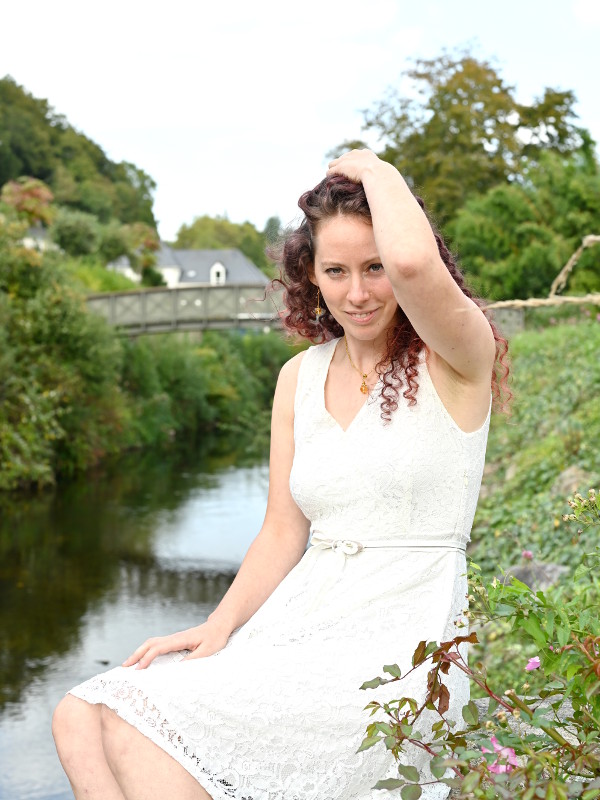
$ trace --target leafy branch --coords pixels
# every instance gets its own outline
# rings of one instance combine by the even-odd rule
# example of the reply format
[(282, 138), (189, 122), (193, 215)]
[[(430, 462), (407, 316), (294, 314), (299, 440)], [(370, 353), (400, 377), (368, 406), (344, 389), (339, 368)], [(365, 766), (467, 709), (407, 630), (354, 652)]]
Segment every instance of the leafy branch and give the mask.
[[(488, 800), (534, 800), (538, 798), (557, 800), (600, 798), (600, 623), (598, 619), (600, 548), (595, 549), (576, 570), (570, 595), (563, 589), (536, 592), (518, 579), (483, 581), (477, 564), (469, 565), (470, 618), (481, 625), (499, 620), (510, 626), (511, 635), (536, 652), (522, 668), (539, 684), (536, 693), (526, 681), (518, 694), (514, 687), (499, 691), (493, 689), (483, 664), (468, 665), (463, 646), (479, 642), (475, 631), (441, 643), (420, 641), (412, 657), (412, 666), (404, 675), (398, 664), (385, 665), (382, 675), (363, 683), (362, 689), (373, 689), (386, 684), (404, 681), (416, 671), (428, 666), (425, 697), (419, 701), (409, 696), (383, 703), (372, 701), (365, 708), (379, 717), (368, 725), (360, 751), (383, 744), (397, 762), (398, 776), (377, 782), (375, 789), (400, 790), (402, 800), (418, 800), (425, 785), (441, 782), (455, 789), (455, 797)], [(450, 686), (443, 681), (452, 669), (461, 671), (489, 700), (483, 714), (472, 699), (462, 709), (463, 726), (450, 716)], [(570, 502), (573, 513), (568, 519), (579, 524), (600, 525), (597, 493), (591, 489), (586, 499), (577, 494)], [(414, 766), (399, 763), (409, 744), (428, 754), (431, 777)]]

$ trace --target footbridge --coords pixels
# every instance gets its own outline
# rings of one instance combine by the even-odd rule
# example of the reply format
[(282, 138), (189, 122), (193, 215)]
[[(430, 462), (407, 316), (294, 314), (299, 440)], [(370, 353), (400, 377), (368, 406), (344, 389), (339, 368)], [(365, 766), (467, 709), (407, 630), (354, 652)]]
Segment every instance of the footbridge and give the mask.
[(283, 305), (281, 291), (268, 291), (264, 284), (225, 285), (187, 284), (173, 288), (160, 287), (110, 293), (88, 295), (87, 304), (90, 310), (103, 316), (108, 323), (117, 327), (126, 335), (133, 336), (142, 334), (181, 331), (256, 327), (265, 328), (281, 328), (280, 311)]
[[(172, 288), (162, 287), (88, 295), (87, 300), (88, 308), (101, 315), (125, 335), (134, 336), (144, 334), (213, 329), (282, 328), (280, 312), (283, 308), (283, 290), (267, 291), (266, 285), (261, 284), (228, 285), (189, 284)], [(524, 327), (523, 308), (503, 308), (521, 301), (491, 304), (496, 322), (504, 335), (510, 337)]]

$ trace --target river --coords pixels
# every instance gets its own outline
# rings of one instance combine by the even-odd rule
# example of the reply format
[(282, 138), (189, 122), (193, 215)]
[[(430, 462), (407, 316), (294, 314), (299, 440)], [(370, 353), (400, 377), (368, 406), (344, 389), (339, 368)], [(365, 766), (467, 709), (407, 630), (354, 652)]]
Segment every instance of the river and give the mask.
[(146, 637), (171, 632), (203, 622), (227, 589), (248, 546), (263, 521), (268, 485), (268, 470), (264, 458), (245, 459), (221, 443), (219, 450), (196, 446), (184, 452), (133, 455), (50, 492), (34, 496), (0, 498), (0, 799), (6, 800), (67, 800), (73, 796), (56, 756), (50, 730), (51, 711), (68, 688), (98, 672), (118, 664)]

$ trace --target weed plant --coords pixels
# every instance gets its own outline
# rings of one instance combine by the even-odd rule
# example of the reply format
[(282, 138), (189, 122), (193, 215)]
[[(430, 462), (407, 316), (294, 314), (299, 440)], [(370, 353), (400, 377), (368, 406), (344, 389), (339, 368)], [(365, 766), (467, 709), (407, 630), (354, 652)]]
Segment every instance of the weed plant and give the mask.
[[(522, 645), (524, 655), (520, 662), (520, 680), (508, 683), (505, 676), (470, 658), (467, 662), (463, 645), (477, 643), (478, 633), (466, 632), (445, 643), (421, 642), (414, 653), (411, 669), (404, 675), (396, 663), (383, 667), (384, 674), (368, 681), (361, 688), (370, 689), (398, 681), (398, 699), (387, 702), (372, 701), (366, 706), (374, 720), (368, 724), (360, 750), (384, 746), (398, 762), (397, 775), (379, 782), (375, 788), (400, 791), (402, 800), (419, 800), (424, 785), (443, 783), (455, 789), (454, 798), (485, 800), (567, 800), (572, 797), (593, 800), (600, 797), (600, 621), (597, 611), (600, 600), (600, 546), (583, 558), (569, 584), (536, 591), (517, 579), (485, 581), (477, 564), (469, 567), (470, 618), (484, 626), (502, 621), (510, 631), (510, 637)], [(592, 488), (585, 497), (578, 492), (569, 503), (571, 508), (564, 521), (577, 527), (576, 535), (600, 527), (600, 495)], [(452, 671), (460, 670), (489, 702), (482, 707), (471, 700), (462, 708), (462, 719), (450, 718), (451, 692), (444, 678)], [(428, 669), (425, 698), (421, 701), (402, 696), (402, 681), (414, 671)], [(426, 751), (431, 757), (429, 774), (420, 774), (415, 767), (400, 761), (408, 746)]]

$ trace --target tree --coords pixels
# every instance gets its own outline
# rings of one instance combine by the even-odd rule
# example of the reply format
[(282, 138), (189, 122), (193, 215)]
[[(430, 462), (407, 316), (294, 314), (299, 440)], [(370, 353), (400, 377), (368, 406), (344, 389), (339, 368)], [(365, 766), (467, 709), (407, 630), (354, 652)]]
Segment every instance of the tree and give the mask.
[[(378, 133), (384, 147), (378, 155), (396, 166), (420, 195), (421, 193), (441, 225), (452, 219), (470, 196), (484, 193), (494, 185), (518, 180), (531, 162), (537, 160), (542, 152), (549, 150), (567, 154), (579, 151), (593, 154), (593, 143), (588, 132), (577, 127), (573, 109), (576, 99), (573, 92), (545, 89), (543, 97), (528, 105), (517, 102), (513, 87), (506, 84), (492, 63), (476, 59), (468, 51), (456, 57), (446, 52), (433, 60), (417, 60), (405, 74), (412, 83), (413, 92), (407, 97), (394, 89), (371, 110), (365, 111), (364, 129)], [(361, 141), (345, 142), (333, 151), (334, 155), (351, 146), (366, 146)]]
[(122, 226), (121, 231), (127, 244), (127, 254), (132, 265), (141, 273), (143, 285), (152, 286), (166, 285), (161, 273), (154, 269), (156, 262), (156, 253), (160, 247), (160, 242), (157, 232), (151, 227), (141, 222), (136, 222), (132, 224)]
[(23, 175), (29, 175), (48, 182), (51, 177), (55, 161), (53, 142), (54, 134), (46, 120), (51, 114), (47, 101), (37, 99), (28, 94), (10, 78), (5, 78), (0, 81), (0, 184)]
[(98, 252), (105, 264), (112, 262), (121, 256), (128, 255), (130, 245), (128, 239), (127, 230), (125, 226), (120, 225), (117, 221), (113, 220), (106, 225), (100, 227), (99, 233)]
[(272, 216), (267, 219), (263, 233), (263, 235), (268, 245), (277, 241), (282, 231), (281, 219), (277, 216)]
[(30, 225), (38, 223), (50, 224), (53, 217), (53, 210), (51, 206), (54, 197), (48, 186), (43, 182), (34, 178), (22, 177), (15, 181), (9, 181), (2, 188), (0, 195), (0, 200), (14, 208), (20, 216), (25, 218)]
[[(600, 171), (597, 165), (580, 156), (562, 156), (556, 153), (544, 153), (520, 181), (494, 187), (482, 196), (470, 199), (449, 226), (449, 231), (468, 276), (481, 294), (490, 299), (505, 299), (547, 296), (554, 278), (585, 235), (600, 231)], [(584, 252), (568, 284), (568, 292), (579, 293), (600, 290), (600, 263), (597, 252), (590, 249)]]
[(99, 238), (99, 228), (97, 219), (92, 215), (86, 213), (65, 208), (60, 208), (50, 232), (53, 240), (63, 250), (70, 255), (75, 256), (87, 255), (96, 251)]

